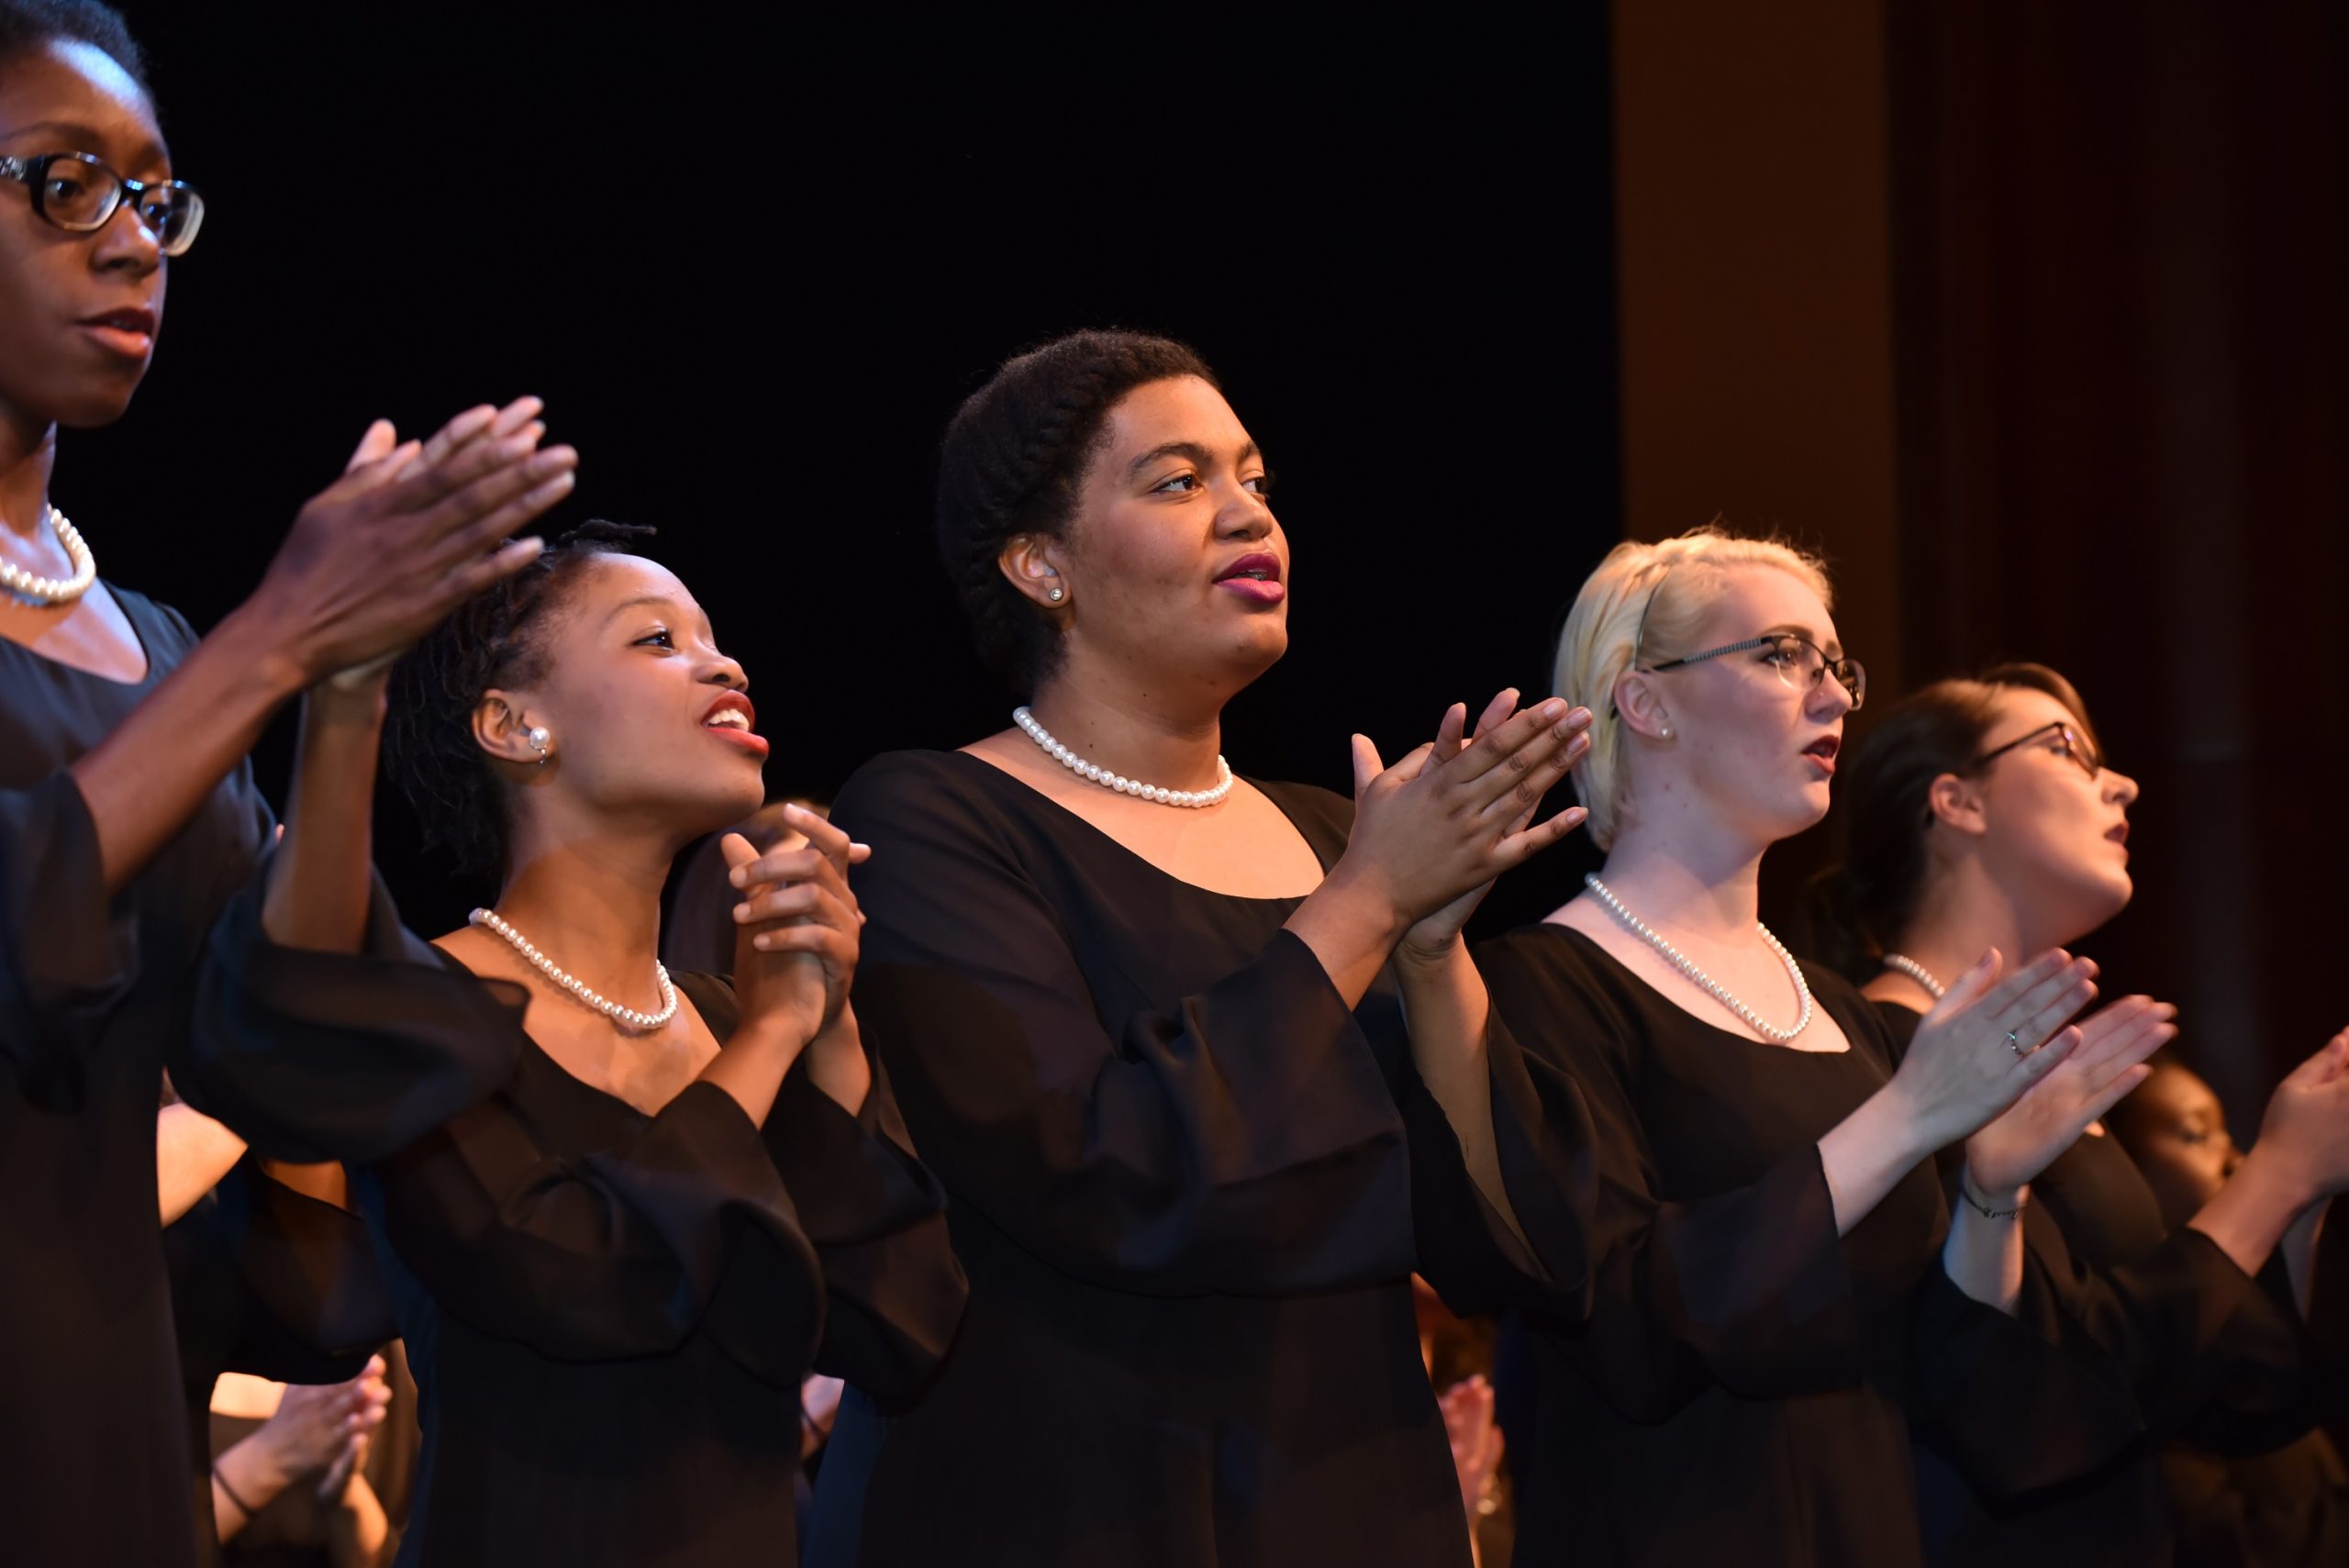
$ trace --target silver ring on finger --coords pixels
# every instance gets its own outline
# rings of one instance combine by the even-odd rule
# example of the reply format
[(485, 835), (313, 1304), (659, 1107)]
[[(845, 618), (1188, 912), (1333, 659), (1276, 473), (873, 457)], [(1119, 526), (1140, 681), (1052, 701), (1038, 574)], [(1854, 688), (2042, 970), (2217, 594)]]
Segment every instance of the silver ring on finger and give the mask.
[(2020, 1040), (2019, 1030), (2010, 1029), (2006, 1031), (2005, 1038), (2008, 1047), (2019, 1059), (2028, 1054)]

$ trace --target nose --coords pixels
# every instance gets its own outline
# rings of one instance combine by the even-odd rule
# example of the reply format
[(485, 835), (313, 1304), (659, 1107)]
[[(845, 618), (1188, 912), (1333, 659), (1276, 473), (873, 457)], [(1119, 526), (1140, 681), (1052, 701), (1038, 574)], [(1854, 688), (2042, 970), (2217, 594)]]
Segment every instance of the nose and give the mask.
[(1266, 537), (1275, 526), (1275, 520), (1265, 497), (1243, 485), (1235, 485), (1217, 516), (1217, 531), (1219, 539), (1252, 541)]
[(2107, 797), (2114, 803), (2125, 807), (2134, 802), (2140, 792), (2140, 785), (2132, 777), (2108, 767), (2104, 771), (2107, 781)]
[(737, 661), (721, 653), (713, 654), (697, 674), (701, 682), (740, 692), (747, 692), (749, 684), (746, 673)]
[(1807, 714), (1820, 721), (1842, 717), (1852, 711), (1855, 706), (1850, 691), (1831, 674), (1822, 671), (1818, 684), (1811, 689), (1805, 706)]
[(131, 198), (127, 194), (115, 211), (93, 236), (92, 265), (102, 272), (127, 272), (135, 277), (144, 277), (159, 269), (163, 260), (158, 238), (141, 219)]

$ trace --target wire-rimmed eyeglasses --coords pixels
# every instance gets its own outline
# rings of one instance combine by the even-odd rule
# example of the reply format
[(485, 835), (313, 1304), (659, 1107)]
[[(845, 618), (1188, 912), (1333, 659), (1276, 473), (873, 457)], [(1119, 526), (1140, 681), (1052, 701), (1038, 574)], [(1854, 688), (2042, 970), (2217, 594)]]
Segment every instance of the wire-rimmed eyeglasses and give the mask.
[(2071, 723), (2052, 720), (2015, 740), (1981, 753), (1973, 760), (1970, 769), (1979, 769), (2005, 754), (2043, 740), (2053, 740), (2054, 743), (2048, 748), (2078, 766), (2092, 781), (2099, 777), (2104, 765), (2102, 760)]
[(0, 176), (28, 186), (35, 213), (55, 227), (74, 233), (93, 233), (103, 228), (128, 198), (139, 221), (154, 236), (161, 254), (172, 258), (184, 254), (192, 246), (202, 223), (206, 205), (200, 194), (184, 181), (141, 182), (121, 175), (96, 156), (67, 150), (28, 158), (0, 157)]
[(1774, 665), (1782, 683), (1794, 689), (1806, 693), (1819, 688), (1826, 676), (1831, 673), (1850, 696), (1853, 711), (1864, 706), (1866, 685), (1865, 669), (1849, 656), (1833, 658), (1809, 639), (1794, 632), (1776, 632), (1742, 640), (1664, 662), (1649, 668), (1658, 673), (1748, 651), (1770, 650), (1767, 662)]

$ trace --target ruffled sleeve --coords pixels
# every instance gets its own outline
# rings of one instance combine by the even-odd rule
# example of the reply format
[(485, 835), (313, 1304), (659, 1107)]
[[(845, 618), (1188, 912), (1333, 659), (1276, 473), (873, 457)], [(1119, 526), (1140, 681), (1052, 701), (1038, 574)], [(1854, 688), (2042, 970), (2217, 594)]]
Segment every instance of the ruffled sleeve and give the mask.
[(867, 764), (841, 794), (833, 818), (876, 851), (856, 878), (866, 925), (855, 1001), (867, 1040), (889, 1070), (919, 1151), (954, 1197), (1053, 1266), (1097, 1284), (1149, 1294), (1288, 1295), (1401, 1276), (1414, 1265), (1405, 1129), (1374, 1051), (1310, 949), (1282, 930), (1252, 959), (1196, 994), (1104, 1026), (1061, 911), (1023, 865), (1001, 821), (938, 761), (901, 754)]
[[(1590, 1115), (1595, 1167), (1588, 1246), (1593, 1261), (1587, 1291), (1555, 1294), (1529, 1316), (1555, 1331), (1601, 1397), (1628, 1419), (1662, 1420), (1713, 1385), (1743, 1398), (1769, 1398), (1852, 1386), (1864, 1374), (1860, 1283), (1848, 1268), (1817, 1145), (1808, 1141), (1737, 1186), (1693, 1199), (1668, 1198), (1637, 1107), (1634, 1058), (1642, 1032), (1638, 1020), (1559, 969), (1544, 947), (1561, 938), (1539, 931), (1508, 937), (1478, 950), (1496, 1010), (1542, 1058), (1553, 1084), (1576, 1088)], [(1544, 1213), (1519, 1210), (1527, 1225), (1570, 1223), (1575, 1209), (1561, 1196)]]
[(95, 824), (72, 774), (62, 767), (24, 789), (0, 790), (0, 1051), (16, 1070), (37, 1083), (86, 1051), (136, 978), (139, 966), (138, 928), (129, 896), (107, 897)]
[(282, 946), (270, 940), (261, 921), (266, 861), (215, 924), (198, 984), (187, 1041), (175, 1059), (174, 1084), (192, 1104), (231, 1128), (265, 1156), (302, 1162), (334, 1161), (361, 1164), (385, 1155), (478, 1102), (511, 1074), (521, 1042), (522, 989), (474, 977), (402, 927), (386, 891), (375, 883), (362, 952), (342, 955)]

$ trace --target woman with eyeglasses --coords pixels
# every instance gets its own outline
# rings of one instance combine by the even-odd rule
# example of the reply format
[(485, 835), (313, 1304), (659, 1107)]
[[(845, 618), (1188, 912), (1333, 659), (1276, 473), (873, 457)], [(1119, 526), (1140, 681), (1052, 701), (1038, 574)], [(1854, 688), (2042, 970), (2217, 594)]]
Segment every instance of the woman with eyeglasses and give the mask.
[[(254, 594), (201, 641), (174, 612), (96, 574), (108, 519), (84, 517), (88, 539), (51, 502), (61, 429), (104, 426), (124, 414), (154, 353), (170, 271), (199, 233), (203, 201), (174, 174), (131, 38), (116, 12), (91, 0), (0, 0), (0, 1519), (10, 1562), (184, 1564), (196, 1553), (159, 1224), (155, 1109), (167, 1050), (179, 1089), (270, 1152), (292, 1152), (270, 1116), (271, 1078), (186, 1061), (178, 1050), (205, 930), (267, 844), (269, 817), (244, 759), (270, 716), (306, 688), (402, 648), (456, 601), (526, 562), (535, 546), (495, 547), (566, 492), (574, 458), (566, 448), (540, 451), (534, 404), (473, 411), (423, 447), (372, 427), (346, 476), (307, 504)], [(225, 493), (173, 498), (226, 517), (236, 499)], [(470, 1068), (450, 1062), (447, 1098), (469, 1093)], [(399, 1107), (377, 1103), (368, 1112), (378, 1127), (398, 1123)]]
[[(1899, 1051), (1907, 1048), (1969, 959), (1987, 948), (2020, 951), (2077, 942), (2120, 913), (2132, 895), (2128, 815), (2139, 785), (2105, 761), (2079, 695), (2060, 673), (2039, 664), (2014, 663), (1926, 687), (1890, 707), (1854, 752), (1836, 813), (1841, 862), (1820, 887), (1823, 947), (1864, 987)], [(2034, 1179), (2023, 1231), (2032, 1251), (2066, 1281), (2087, 1330), (2127, 1364), (2154, 1435), (2196, 1434), (2221, 1448), (2280, 1444), (2306, 1428), (2311, 1371), (2291, 1316), (2289, 1282), (2254, 1280), (2280, 1251), (2294, 1277), (2305, 1277), (2309, 1235), (2329, 1195), (2349, 1184), (2349, 1081), (2337, 1049), (2319, 1051), (2275, 1092), (2259, 1140), (2234, 1178), (2175, 1230), (2132, 1158), (2093, 1122)], [(2054, 1492), (2028, 1501), (1987, 1499), (1929, 1432), (1918, 1451), (1929, 1550), (1937, 1562), (1998, 1564), (2167, 1561), (2173, 1544), (2152, 1442)]]
[[(1527, 1047), (1582, 1089), (1598, 1132), (1594, 1299), (1531, 1309), (1510, 1340), (1503, 1416), (1518, 1482), (1520, 1562), (1910, 1564), (1920, 1562), (1908, 1423), (1924, 1403), (2017, 1472), (2040, 1463), (2037, 1393), (2072, 1393), (2039, 1284), (2026, 1274), (2014, 1213), (2039, 1164), (2129, 1086), (2163, 1031), (2140, 998), (2068, 1026), (2094, 995), (2093, 966), (2054, 951), (1974, 956), (1896, 1071), (1884, 1026), (1856, 990), (1796, 960), (1757, 919), (1757, 874), (1767, 850), (1825, 816), (1846, 717), (1865, 696), (1865, 672), (1840, 649), (1822, 567), (1787, 546), (1709, 530), (1613, 550), (1577, 594), (1557, 651), (1556, 691), (1603, 714), (1575, 777), (1606, 862), (1580, 895), (1541, 922), (1477, 949), (1497, 1009)], [(1920, 1338), (2005, 1374), (1930, 1392), (1911, 1385), (1912, 1353)], [(1930, 1164), (1934, 1151), (1970, 1137), (1975, 1179), (1953, 1218)], [(2122, 1441), (2131, 1412), (2088, 1406), (2067, 1441)]]

